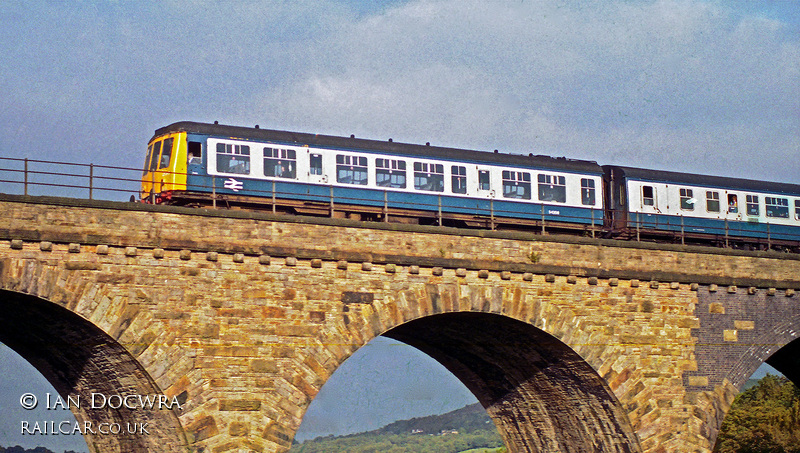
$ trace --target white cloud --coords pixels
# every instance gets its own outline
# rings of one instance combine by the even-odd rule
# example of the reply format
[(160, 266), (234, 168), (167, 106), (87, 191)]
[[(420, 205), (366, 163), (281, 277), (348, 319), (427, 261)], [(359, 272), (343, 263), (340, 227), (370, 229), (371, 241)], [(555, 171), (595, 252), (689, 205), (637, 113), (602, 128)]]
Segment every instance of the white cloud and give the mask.
[[(795, 180), (800, 134), (800, 43), (786, 23), (729, 8), (726, 3), (695, 0), (616, 1), (564, 3), (546, 1), (490, 2), (471, 0), (423, 0), (386, 3), (366, 9), (345, 1), (227, 2), (176, 0), (158, 4), (121, 3), (65, 5), (41, 2), (0, 11), (0, 21), (15, 24), (0, 31), (5, 52), (0, 53), (0, 89), (7, 94), (5, 111), (0, 114), (0, 145), (21, 154), (34, 144), (41, 148), (56, 139), (65, 144), (55, 151), (91, 158), (92, 152), (79, 145), (85, 136), (101, 130), (131, 153), (137, 153), (154, 128), (182, 119), (293, 129), (481, 149), (554, 154), (614, 163), (703, 173), (716, 167), (720, 155), (741, 164), (720, 173), (764, 179)], [(139, 156), (127, 163), (125, 153), (116, 153), (114, 163), (138, 166)], [(46, 134), (37, 136), (38, 123), (55, 124)], [(785, 162), (776, 169), (760, 169), (764, 162)]]
[[(451, 145), (528, 152), (532, 149), (607, 162), (704, 173), (711, 170), (746, 177), (763, 154), (788, 157), (796, 153), (800, 57), (797, 39), (787, 39), (782, 23), (757, 17), (742, 17), (720, 5), (699, 1), (663, 0), (652, 2), (599, 2), (577, 7), (552, 3), (444, 1), (415, 1), (361, 21), (345, 24), (324, 43), (316, 43), (308, 52), (323, 56), (324, 64), (314, 65), (278, 89), (264, 89), (261, 108), (269, 119), (296, 128), (371, 135), (378, 139), (392, 136)], [(744, 169), (722, 169), (712, 163), (721, 155), (741, 161)], [(790, 181), (797, 169), (790, 172), (769, 172)], [(754, 172), (751, 177), (768, 177)]]

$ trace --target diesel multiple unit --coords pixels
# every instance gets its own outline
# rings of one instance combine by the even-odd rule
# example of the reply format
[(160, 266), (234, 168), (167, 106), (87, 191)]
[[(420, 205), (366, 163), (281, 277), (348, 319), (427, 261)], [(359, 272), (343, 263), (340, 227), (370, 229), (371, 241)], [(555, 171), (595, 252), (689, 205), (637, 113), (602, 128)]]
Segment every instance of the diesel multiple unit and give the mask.
[(797, 250), (800, 246), (800, 185), (785, 184), (614, 166), (601, 166), (594, 162), (534, 155), (519, 155), (360, 139), (191, 122), (178, 122), (157, 130), (150, 141), (143, 174), (141, 198), (146, 202), (193, 206), (218, 206), (320, 215), (344, 216), (365, 220), (439, 224), (466, 227), (545, 229), (624, 238), (634, 237), (714, 243), (718, 245), (765, 246)]

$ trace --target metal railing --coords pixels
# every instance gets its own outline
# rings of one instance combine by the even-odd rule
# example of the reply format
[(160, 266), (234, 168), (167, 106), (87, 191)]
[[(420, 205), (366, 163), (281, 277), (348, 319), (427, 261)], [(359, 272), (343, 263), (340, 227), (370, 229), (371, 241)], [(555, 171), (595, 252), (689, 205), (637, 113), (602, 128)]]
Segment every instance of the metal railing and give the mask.
[[(276, 190), (276, 184), (293, 181), (272, 180), (270, 190), (247, 190), (248, 196), (262, 199), (265, 206), (271, 205), (272, 212), (276, 212), (281, 200), (298, 199), (328, 206), (328, 215), (333, 217), (341, 206), (368, 206), (374, 211), (378, 210), (385, 223), (398, 212), (427, 212), (438, 225), (444, 225), (447, 219), (463, 219), (470, 216), (475, 222), (482, 222), (492, 230), (499, 225), (517, 223), (531, 230), (545, 234), (549, 229), (562, 227), (566, 224), (576, 225), (591, 237), (610, 231), (607, 218), (619, 218), (624, 212), (606, 212), (600, 209), (590, 209), (587, 216), (552, 215), (545, 211), (557, 207), (538, 203), (502, 204), (514, 208), (498, 209), (496, 203), (512, 199), (468, 199), (453, 203), (456, 199), (432, 192), (423, 194), (436, 203), (412, 201), (397, 192), (385, 190), (379, 198), (343, 196), (340, 192), (360, 186), (349, 187), (316, 185), (321, 188), (315, 193), (301, 194)], [(142, 188), (142, 169), (114, 166), (0, 157), (0, 193), (58, 196), (96, 200), (129, 201), (132, 194), (138, 201)], [(800, 234), (777, 231), (782, 226), (766, 223), (760, 231), (743, 227), (747, 223), (724, 220), (722, 227), (689, 225), (682, 216), (670, 216), (670, 223), (653, 221), (636, 213), (628, 213), (625, 228), (632, 239), (640, 241), (657, 233), (669, 232), (683, 243), (688, 239), (701, 235), (715, 238), (726, 247), (741, 239), (754, 237), (770, 249), (773, 243), (792, 241), (800, 243)], [(239, 194), (224, 189), (224, 183), (230, 176), (199, 176), (198, 181), (188, 186), (190, 190), (209, 195), (213, 207)], [(151, 173), (149, 182), (159, 189), (155, 173)], [(162, 175), (176, 174), (163, 170), (157, 170)]]
[(123, 201), (121, 194), (138, 195), (140, 191), (142, 170), (130, 168), (104, 165), (49, 161), (33, 159), (0, 157), (0, 192), (13, 194), (63, 196), (76, 198), (103, 199), (115, 201)]

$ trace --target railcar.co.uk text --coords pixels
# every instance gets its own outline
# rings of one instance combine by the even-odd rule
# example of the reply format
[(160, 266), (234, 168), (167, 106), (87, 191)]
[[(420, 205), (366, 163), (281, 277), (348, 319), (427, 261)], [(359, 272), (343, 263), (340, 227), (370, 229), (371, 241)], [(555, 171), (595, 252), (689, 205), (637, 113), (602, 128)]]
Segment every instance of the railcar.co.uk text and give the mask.
[[(106, 395), (98, 393), (91, 393), (89, 398), (83, 399), (80, 395), (63, 397), (47, 393), (43, 401), (45, 410), (66, 410), (75, 409), (96, 410), (107, 409), (116, 410), (125, 409), (133, 411), (140, 410), (162, 410), (183, 409), (177, 397), (170, 398), (165, 395), (152, 394), (148, 395), (133, 394), (129, 395)], [(86, 435), (149, 435), (148, 422), (128, 422), (122, 423), (87, 420), (82, 423), (66, 420), (59, 421), (47, 420), (38, 420), (34, 421), (22, 420), (20, 427), (22, 435), (73, 435), (77, 434)], [(20, 406), (27, 410), (32, 410), (38, 407), (40, 403), (39, 397), (31, 393), (26, 393), (20, 396)]]

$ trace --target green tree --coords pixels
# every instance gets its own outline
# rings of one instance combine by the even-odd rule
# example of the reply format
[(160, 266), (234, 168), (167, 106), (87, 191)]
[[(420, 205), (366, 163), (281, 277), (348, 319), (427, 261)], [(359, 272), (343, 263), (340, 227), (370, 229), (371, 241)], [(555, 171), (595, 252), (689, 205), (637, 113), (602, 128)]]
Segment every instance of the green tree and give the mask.
[(735, 399), (731, 408), (723, 422), (714, 451), (716, 453), (800, 453), (800, 390), (786, 378), (767, 375), (755, 386), (743, 392)]

